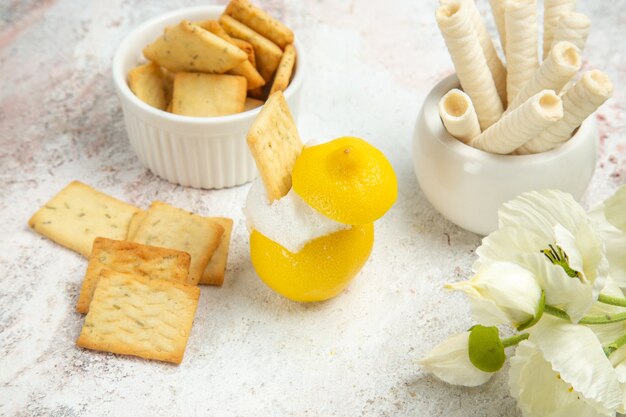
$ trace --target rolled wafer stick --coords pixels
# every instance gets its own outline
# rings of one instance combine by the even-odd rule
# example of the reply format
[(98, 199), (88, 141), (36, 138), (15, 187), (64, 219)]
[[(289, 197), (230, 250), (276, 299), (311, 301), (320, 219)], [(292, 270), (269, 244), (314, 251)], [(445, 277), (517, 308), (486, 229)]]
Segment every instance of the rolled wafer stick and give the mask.
[(543, 59), (545, 59), (548, 55), (553, 42), (555, 30), (561, 16), (568, 12), (572, 12), (575, 10), (576, 0), (544, 0), (544, 15), (543, 52)]
[(535, 137), (563, 117), (563, 109), (561, 99), (553, 90), (544, 90), (529, 99), (516, 109), (505, 115), (501, 119), (470, 142), (470, 146), (489, 152), (499, 154), (506, 154), (510, 153)]
[(507, 40), (505, 49), (507, 62), (507, 102), (511, 104), (519, 92), (539, 68), (536, 0), (507, 0), (505, 7), (505, 24)]
[(532, 96), (543, 90), (549, 89), (558, 92), (576, 75), (581, 66), (581, 58), (579, 49), (573, 44), (566, 41), (555, 44), (547, 58), (543, 62), (532, 78), (527, 82), (507, 109), (508, 112), (516, 108)]
[(481, 129), (485, 129), (497, 121), (503, 113), (503, 106), (477, 36), (472, 24), (468, 8), (465, 3), (457, 2), (442, 5), (438, 8), (436, 14), (436, 19), (447, 46), (463, 89), (470, 97), (475, 107)]
[(504, 11), (505, 13), (505, 6), (506, 0), (489, 0), (491, 6), (492, 12), (499, 36), (501, 45), (503, 52), (505, 49), (506, 41), (505, 18)]
[(470, 14), (470, 18), (476, 32), (488, 66), (494, 80), (495, 85), (503, 104), (506, 103), (507, 94), (506, 90), (507, 86), (507, 72), (505, 67), (498, 55), (490, 35), (487, 29), (474, 0), (460, 0), (465, 2)]
[(581, 79), (562, 96), (564, 112), (563, 118), (543, 132), (536, 138), (528, 142), (516, 152), (523, 154), (543, 152), (554, 148), (569, 139), (576, 128), (613, 94), (613, 86), (608, 76), (600, 70), (592, 70), (584, 73)]
[(553, 49), (557, 43), (563, 41), (567, 41), (573, 43), (581, 52), (584, 50), (591, 25), (590, 20), (585, 14), (577, 12), (568, 12), (561, 16), (558, 21), (554, 33), (553, 41), (551, 45)]
[(451, 135), (465, 143), (469, 142), (481, 133), (476, 113), (470, 98), (467, 94), (458, 89), (452, 89), (441, 98), (438, 106), (440, 116), (446, 129)]

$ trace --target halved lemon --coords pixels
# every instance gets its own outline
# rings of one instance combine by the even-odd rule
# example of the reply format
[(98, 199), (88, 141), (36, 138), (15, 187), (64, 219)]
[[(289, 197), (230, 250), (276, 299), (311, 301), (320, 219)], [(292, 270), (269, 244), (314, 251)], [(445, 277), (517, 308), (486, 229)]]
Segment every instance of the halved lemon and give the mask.
[(293, 253), (254, 229), (250, 237), (250, 250), (252, 263), (260, 278), (273, 290), (292, 300), (304, 302), (321, 301), (334, 297), (344, 289), (360, 270), (367, 260), (372, 250), (374, 237), (374, 228), (372, 223), (354, 226), (350, 229), (340, 231), (315, 239), (308, 243), (298, 253)]
[(397, 181), (393, 168), (383, 153), (362, 139), (351, 137), (344, 137), (319, 145), (305, 148), (296, 161), (292, 173), (292, 182), (294, 191), (313, 208), (335, 221), (347, 224), (368, 224), (383, 216), (391, 207), (397, 198)]

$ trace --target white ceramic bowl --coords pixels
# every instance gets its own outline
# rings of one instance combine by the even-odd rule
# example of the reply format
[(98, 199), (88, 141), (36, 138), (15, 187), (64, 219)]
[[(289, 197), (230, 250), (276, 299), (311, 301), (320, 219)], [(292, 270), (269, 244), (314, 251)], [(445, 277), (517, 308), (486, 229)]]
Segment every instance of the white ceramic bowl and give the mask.
[(598, 131), (595, 117), (591, 116), (585, 121), (570, 140), (559, 147), (547, 152), (531, 155), (495, 155), (471, 147), (452, 137), (445, 129), (438, 113), (438, 100), (452, 88), (459, 87), (458, 79), (454, 74), (439, 82), (426, 97), (416, 124), (413, 141), (413, 161), (415, 171), (420, 187), (431, 204), (445, 217), (462, 228), (484, 236), (497, 229), (497, 211), (503, 203), (526, 191), (545, 189), (560, 189), (573, 195), (578, 200), (586, 189), (595, 169), (598, 146)]
[[(139, 26), (124, 39), (116, 51), (113, 62), (113, 78), (115, 87), (121, 103), (129, 141), (142, 163), (160, 177), (177, 184), (199, 188), (223, 188), (242, 184), (253, 180), (257, 174), (256, 167), (247, 146), (246, 135), (260, 108), (233, 115), (201, 118), (177, 115), (156, 109), (139, 100), (128, 87), (127, 76), (130, 69), (146, 60), (142, 54), (143, 48), (161, 35), (166, 26), (177, 24), (183, 19), (191, 20), (216, 19), (223, 13), (224, 6), (202, 6), (177, 10), (152, 19)], [(284, 93), (293, 115), (297, 120), (301, 88), (304, 76), (305, 60), (300, 45), (296, 40), (297, 60), (293, 79)]]

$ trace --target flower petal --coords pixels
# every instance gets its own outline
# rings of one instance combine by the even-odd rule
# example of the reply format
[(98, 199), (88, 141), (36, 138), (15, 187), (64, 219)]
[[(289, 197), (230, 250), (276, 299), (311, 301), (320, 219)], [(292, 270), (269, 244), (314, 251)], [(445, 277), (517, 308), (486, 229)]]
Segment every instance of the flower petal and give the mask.
[(529, 330), (531, 340), (541, 352), (546, 360), (550, 363), (554, 371), (558, 372), (563, 381), (567, 382), (597, 410), (603, 413), (608, 413), (616, 409), (622, 403), (622, 396), (616, 372), (606, 356), (596, 336), (588, 327), (577, 325), (549, 316), (543, 318), (538, 324)]
[(521, 262), (528, 270), (532, 272), (541, 287), (545, 292), (547, 304), (564, 308), (569, 315), (573, 322), (578, 322), (587, 312), (591, 307), (598, 297), (594, 296), (593, 287), (582, 282), (577, 278), (573, 278), (568, 276), (561, 266), (555, 265), (548, 261), (544, 255), (539, 253), (523, 255)]
[(548, 245), (553, 239), (547, 241), (539, 235), (529, 230), (522, 227), (514, 227), (503, 227), (484, 238), (481, 245), (476, 251), (478, 258), (472, 266), (474, 272), (477, 272), (491, 262), (506, 261), (514, 262), (519, 264), (520, 256), (529, 253), (538, 253)]
[(510, 360), (509, 379), (509, 385), (512, 395), (518, 402), (524, 416), (529, 417), (539, 416), (544, 417), (593, 417), (606, 415), (604, 413), (600, 413), (591, 405), (586, 402), (576, 391), (570, 390), (570, 385), (564, 382), (545, 359), (534, 343), (528, 340), (520, 343), (516, 349), (515, 356)]
[(557, 224), (561, 224), (570, 231), (575, 231), (579, 223), (587, 219), (587, 215), (581, 206), (575, 201), (571, 195), (558, 190), (544, 190), (527, 192), (506, 203), (498, 212), (500, 228), (508, 226), (516, 226), (528, 229), (550, 242), (552, 241), (552, 229)]
[(580, 224), (578, 229), (575, 235), (577, 247), (582, 255), (583, 273), (586, 279), (592, 283), (594, 297), (596, 298), (605, 285), (609, 274), (609, 263), (606, 256), (605, 247), (597, 231), (596, 231), (589, 220)]
[(474, 320), (485, 326), (493, 326), (505, 323), (518, 325), (532, 319), (538, 308), (541, 295), (541, 289), (531, 273), (527, 270), (512, 262), (494, 262), (483, 268), (470, 280), (447, 285), (447, 288), (463, 291), (469, 296)]
[(566, 229), (565, 229), (560, 223), (554, 226), (555, 243), (564, 251), (567, 256), (569, 266), (575, 271), (583, 273), (583, 258), (576, 244), (577, 242), (575, 236)]
[(481, 385), (488, 381), (494, 373), (484, 372), (475, 367), (470, 361), (468, 352), (469, 332), (465, 332), (459, 334), (453, 335), (439, 344), (425, 357), (419, 361), (422, 368), (427, 372), (432, 373), (440, 379), (450, 384), (466, 386), (471, 387)]
[(600, 204), (590, 211), (590, 216), (595, 223), (598, 234), (604, 243), (606, 250), (606, 257), (609, 263), (609, 272), (612, 278), (622, 287), (626, 287), (626, 232), (619, 229), (607, 220), (605, 214), (605, 204)]
[(626, 185), (622, 185), (616, 192), (615, 194), (604, 202), (606, 219), (610, 223), (615, 227), (625, 233), (626, 233)]

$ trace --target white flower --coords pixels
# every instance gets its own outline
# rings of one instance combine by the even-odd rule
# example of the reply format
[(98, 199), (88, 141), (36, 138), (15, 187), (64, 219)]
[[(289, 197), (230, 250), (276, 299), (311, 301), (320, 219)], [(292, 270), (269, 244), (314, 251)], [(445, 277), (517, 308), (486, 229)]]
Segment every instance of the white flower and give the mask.
[(470, 332), (464, 332), (450, 337), (439, 344), (425, 357), (419, 362), (424, 371), (432, 373), (440, 379), (450, 384), (466, 386), (471, 387), (481, 385), (488, 381), (494, 373), (485, 372), (478, 369), (470, 362), (468, 346)]
[(525, 416), (599, 416), (612, 415), (622, 402), (622, 395), (617, 375), (593, 332), (587, 327), (574, 324), (548, 316), (543, 318), (538, 324), (529, 330), (531, 335), (528, 341), (521, 342), (510, 362), (509, 383), (512, 395), (516, 398)]
[(554, 371), (551, 365), (543, 356), (532, 341), (527, 340), (519, 343), (514, 357), (510, 359), (509, 385), (512, 396), (516, 399), (524, 417), (592, 417), (610, 415), (616, 415), (613, 413), (600, 413), (566, 382), (561, 377), (558, 372)]
[(564, 308), (574, 322), (580, 320), (597, 299), (600, 292), (604, 286), (608, 275), (608, 265), (603, 244), (593, 226), (591, 220), (578, 203), (568, 194), (553, 189), (539, 192), (535, 191), (525, 193), (510, 201), (499, 211), (499, 229), (486, 237), (477, 251), (479, 258), (473, 266), (474, 271), (480, 271), (495, 262), (505, 261), (515, 263), (531, 272), (541, 288), (545, 291), (546, 303)]
[(595, 221), (599, 230), (599, 234), (604, 242), (606, 249), (606, 254), (610, 264), (610, 273), (613, 279), (622, 287), (626, 287), (626, 185), (624, 185), (611, 197), (591, 210), (589, 214), (591, 218)]
[(500, 324), (509, 323), (517, 326), (532, 319), (537, 311), (541, 297), (541, 289), (531, 272), (514, 263), (508, 262), (493, 262), (484, 267), (470, 280), (447, 285), (448, 288), (465, 292), (469, 296), (473, 319), (484, 326), (495, 326)]

